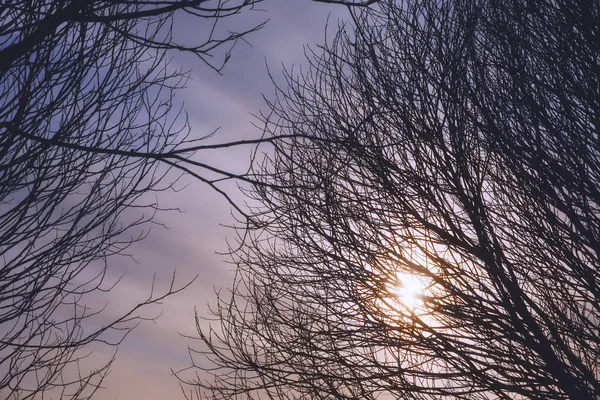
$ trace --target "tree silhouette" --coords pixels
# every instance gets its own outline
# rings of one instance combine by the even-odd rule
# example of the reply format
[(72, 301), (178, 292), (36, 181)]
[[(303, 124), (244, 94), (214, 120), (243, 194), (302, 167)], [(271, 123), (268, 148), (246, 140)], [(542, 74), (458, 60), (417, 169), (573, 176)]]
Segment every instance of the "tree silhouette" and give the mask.
[(265, 135), (280, 136), (255, 172), (264, 185), (255, 185), (249, 194), (253, 208), (250, 227), (240, 231), (240, 248), (232, 252), (238, 273), (231, 294), (220, 294), (211, 329), (202, 328), (198, 319), (199, 347), (192, 351), (193, 371), (211, 372), (215, 379), (191, 378), (182, 370), (179, 377), (209, 398), (350, 399), (595, 399), (600, 393), (600, 114), (599, 3), (583, 1), (410, 0), (381, 2), (375, 8), (351, 10), (352, 21), (341, 25), (334, 39), (319, 52), (308, 55), (312, 68), (302, 76), (287, 72), (266, 122)]
[[(149, 298), (119, 317), (109, 319), (100, 305), (94, 309), (91, 297), (114, 288), (106, 277), (110, 257), (123, 252), (130, 244), (144, 238), (144, 226), (161, 207), (144, 194), (172, 189), (180, 173), (189, 173), (227, 196), (216, 184), (224, 179), (247, 179), (204, 163), (196, 155), (202, 150), (257, 143), (262, 139), (208, 145), (190, 135), (186, 114), (174, 101), (174, 92), (184, 86), (187, 74), (168, 65), (167, 53), (173, 50), (193, 53), (218, 73), (222, 70), (234, 45), (244, 36), (261, 28), (262, 24), (243, 31), (222, 33), (218, 22), (255, 6), (261, 0), (210, 1), (206, 0), (133, 1), (129, 0), (13, 0), (0, 4), (0, 391), (7, 396), (22, 399), (59, 394), (62, 398), (87, 399), (97, 390), (111, 363), (88, 370), (83, 364), (84, 346), (97, 342), (116, 346), (143, 317), (139, 310), (185, 288), (175, 284), (175, 277), (164, 293), (156, 294), (153, 286)], [(180, 13), (193, 15), (209, 28), (191, 46), (174, 39), (172, 31), (173, 16)]]

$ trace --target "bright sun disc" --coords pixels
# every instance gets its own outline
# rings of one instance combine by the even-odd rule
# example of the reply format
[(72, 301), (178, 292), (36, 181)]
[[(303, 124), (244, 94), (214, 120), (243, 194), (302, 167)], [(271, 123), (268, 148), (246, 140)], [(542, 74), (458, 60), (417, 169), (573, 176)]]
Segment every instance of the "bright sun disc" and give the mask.
[(395, 293), (398, 299), (407, 307), (412, 310), (423, 305), (423, 296), (426, 290), (426, 286), (421, 278), (415, 275), (407, 273), (398, 274), (398, 283), (395, 288)]

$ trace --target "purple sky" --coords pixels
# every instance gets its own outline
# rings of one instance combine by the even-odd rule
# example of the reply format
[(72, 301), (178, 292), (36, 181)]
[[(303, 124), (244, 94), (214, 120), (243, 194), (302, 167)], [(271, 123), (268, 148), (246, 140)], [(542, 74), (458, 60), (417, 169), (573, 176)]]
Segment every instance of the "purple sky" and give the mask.
[[(146, 310), (145, 316), (154, 316), (162, 310), (162, 317), (155, 323), (144, 323), (135, 330), (121, 346), (111, 374), (104, 382), (105, 389), (97, 393), (95, 400), (132, 399), (158, 400), (182, 398), (177, 381), (170, 373), (170, 368), (178, 369), (190, 365), (186, 347), (193, 344), (190, 340), (180, 337), (179, 333), (194, 335), (194, 306), (200, 315), (207, 315), (207, 302), (214, 302), (214, 288), (228, 287), (232, 277), (232, 266), (224, 262), (225, 258), (214, 253), (226, 250), (226, 237), (232, 238), (234, 233), (218, 224), (232, 224), (229, 207), (220, 196), (203, 184), (187, 179), (190, 184), (183, 192), (166, 194), (158, 197), (162, 206), (179, 207), (187, 211), (182, 214), (174, 212), (160, 214), (157, 220), (167, 224), (169, 229), (154, 227), (146, 240), (132, 247), (131, 251), (138, 263), (126, 258), (113, 259), (110, 267), (113, 272), (127, 269), (127, 273), (121, 282), (110, 295), (110, 309), (124, 308), (148, 296), (153, 273), (158, 281), (157, 290), (165, 289), (173, 270), (177, 270), (178, 282), (183, 282), (199, 275), (198, 280), (186, 291), (168, 299), (161, 307)], [(303, 45), (321, 43), (324, 38), (325, 23), (329, 12), (331, 24), (335, 26), (338, 16), (344, 12), (344, 8), (314, 3), (304, 0), (266, 0), (262, 5), (266, 12), (249, 12), (234, 21), (225, 22), (235, 26), (258, 23), (267, 18), (271, 19), (265, 28), (249, 37), (252, 47), (242, 43), (236, 48), (224, 72), (224, 76), (219, 76), (197, 60), (183, 55), (173, 54), (173, 64), (192, 71), (192, 79), (185, 90), (178, 94), (180, 100), (185, 102), (194, 134), (201, 137), (221, 125), (219, 140), (255, 137), (260, 133), (249, 122), (252, 118), (249, 113), (255, 113), (265, 106), (260, 93), (271, 94), (273, 90), (265, 68), (265, 59), (274, 73), (281, 70), (281, 65), (303, 64)], [(239, 150), (224, 150), (202, 158), (226, 167), (244, 166), (249, 158), (249, 149)], [(200, 22), (187, 19), (176, 20), (176, 35), (198, 35)], [(94, 356), (101, 356), (104, 350), (99, 349)]]

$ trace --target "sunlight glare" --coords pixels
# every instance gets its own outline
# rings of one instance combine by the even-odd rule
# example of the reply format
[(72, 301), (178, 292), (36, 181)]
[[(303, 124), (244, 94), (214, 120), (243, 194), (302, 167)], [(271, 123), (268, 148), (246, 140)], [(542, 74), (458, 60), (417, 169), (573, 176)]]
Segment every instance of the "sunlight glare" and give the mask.
[(426, 285), (423, 281), (423, 279), (416, 275), (408, 273), (401, 273), (397, 275), (398, 281), (397, 285), (395, 285), (394, 291), (397, 297), (405, 306), (411, 310), (423, 306), (423, 297), (427, 289)]

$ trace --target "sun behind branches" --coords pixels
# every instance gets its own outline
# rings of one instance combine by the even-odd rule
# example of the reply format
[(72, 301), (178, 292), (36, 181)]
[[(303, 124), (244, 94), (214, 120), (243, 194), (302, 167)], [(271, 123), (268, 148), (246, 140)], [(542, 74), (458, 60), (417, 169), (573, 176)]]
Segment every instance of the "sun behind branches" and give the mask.
[(428, 286), (425, 281), (425, 278), (409, 273), (397, 273), (398, 282), (393, 284), (392, 291), (395, 295), (398, 301), (399, 301), (407, 308), (412, 311), (418, 308), (422, 308), (424, 305), (424, 296), (427, 296)]

